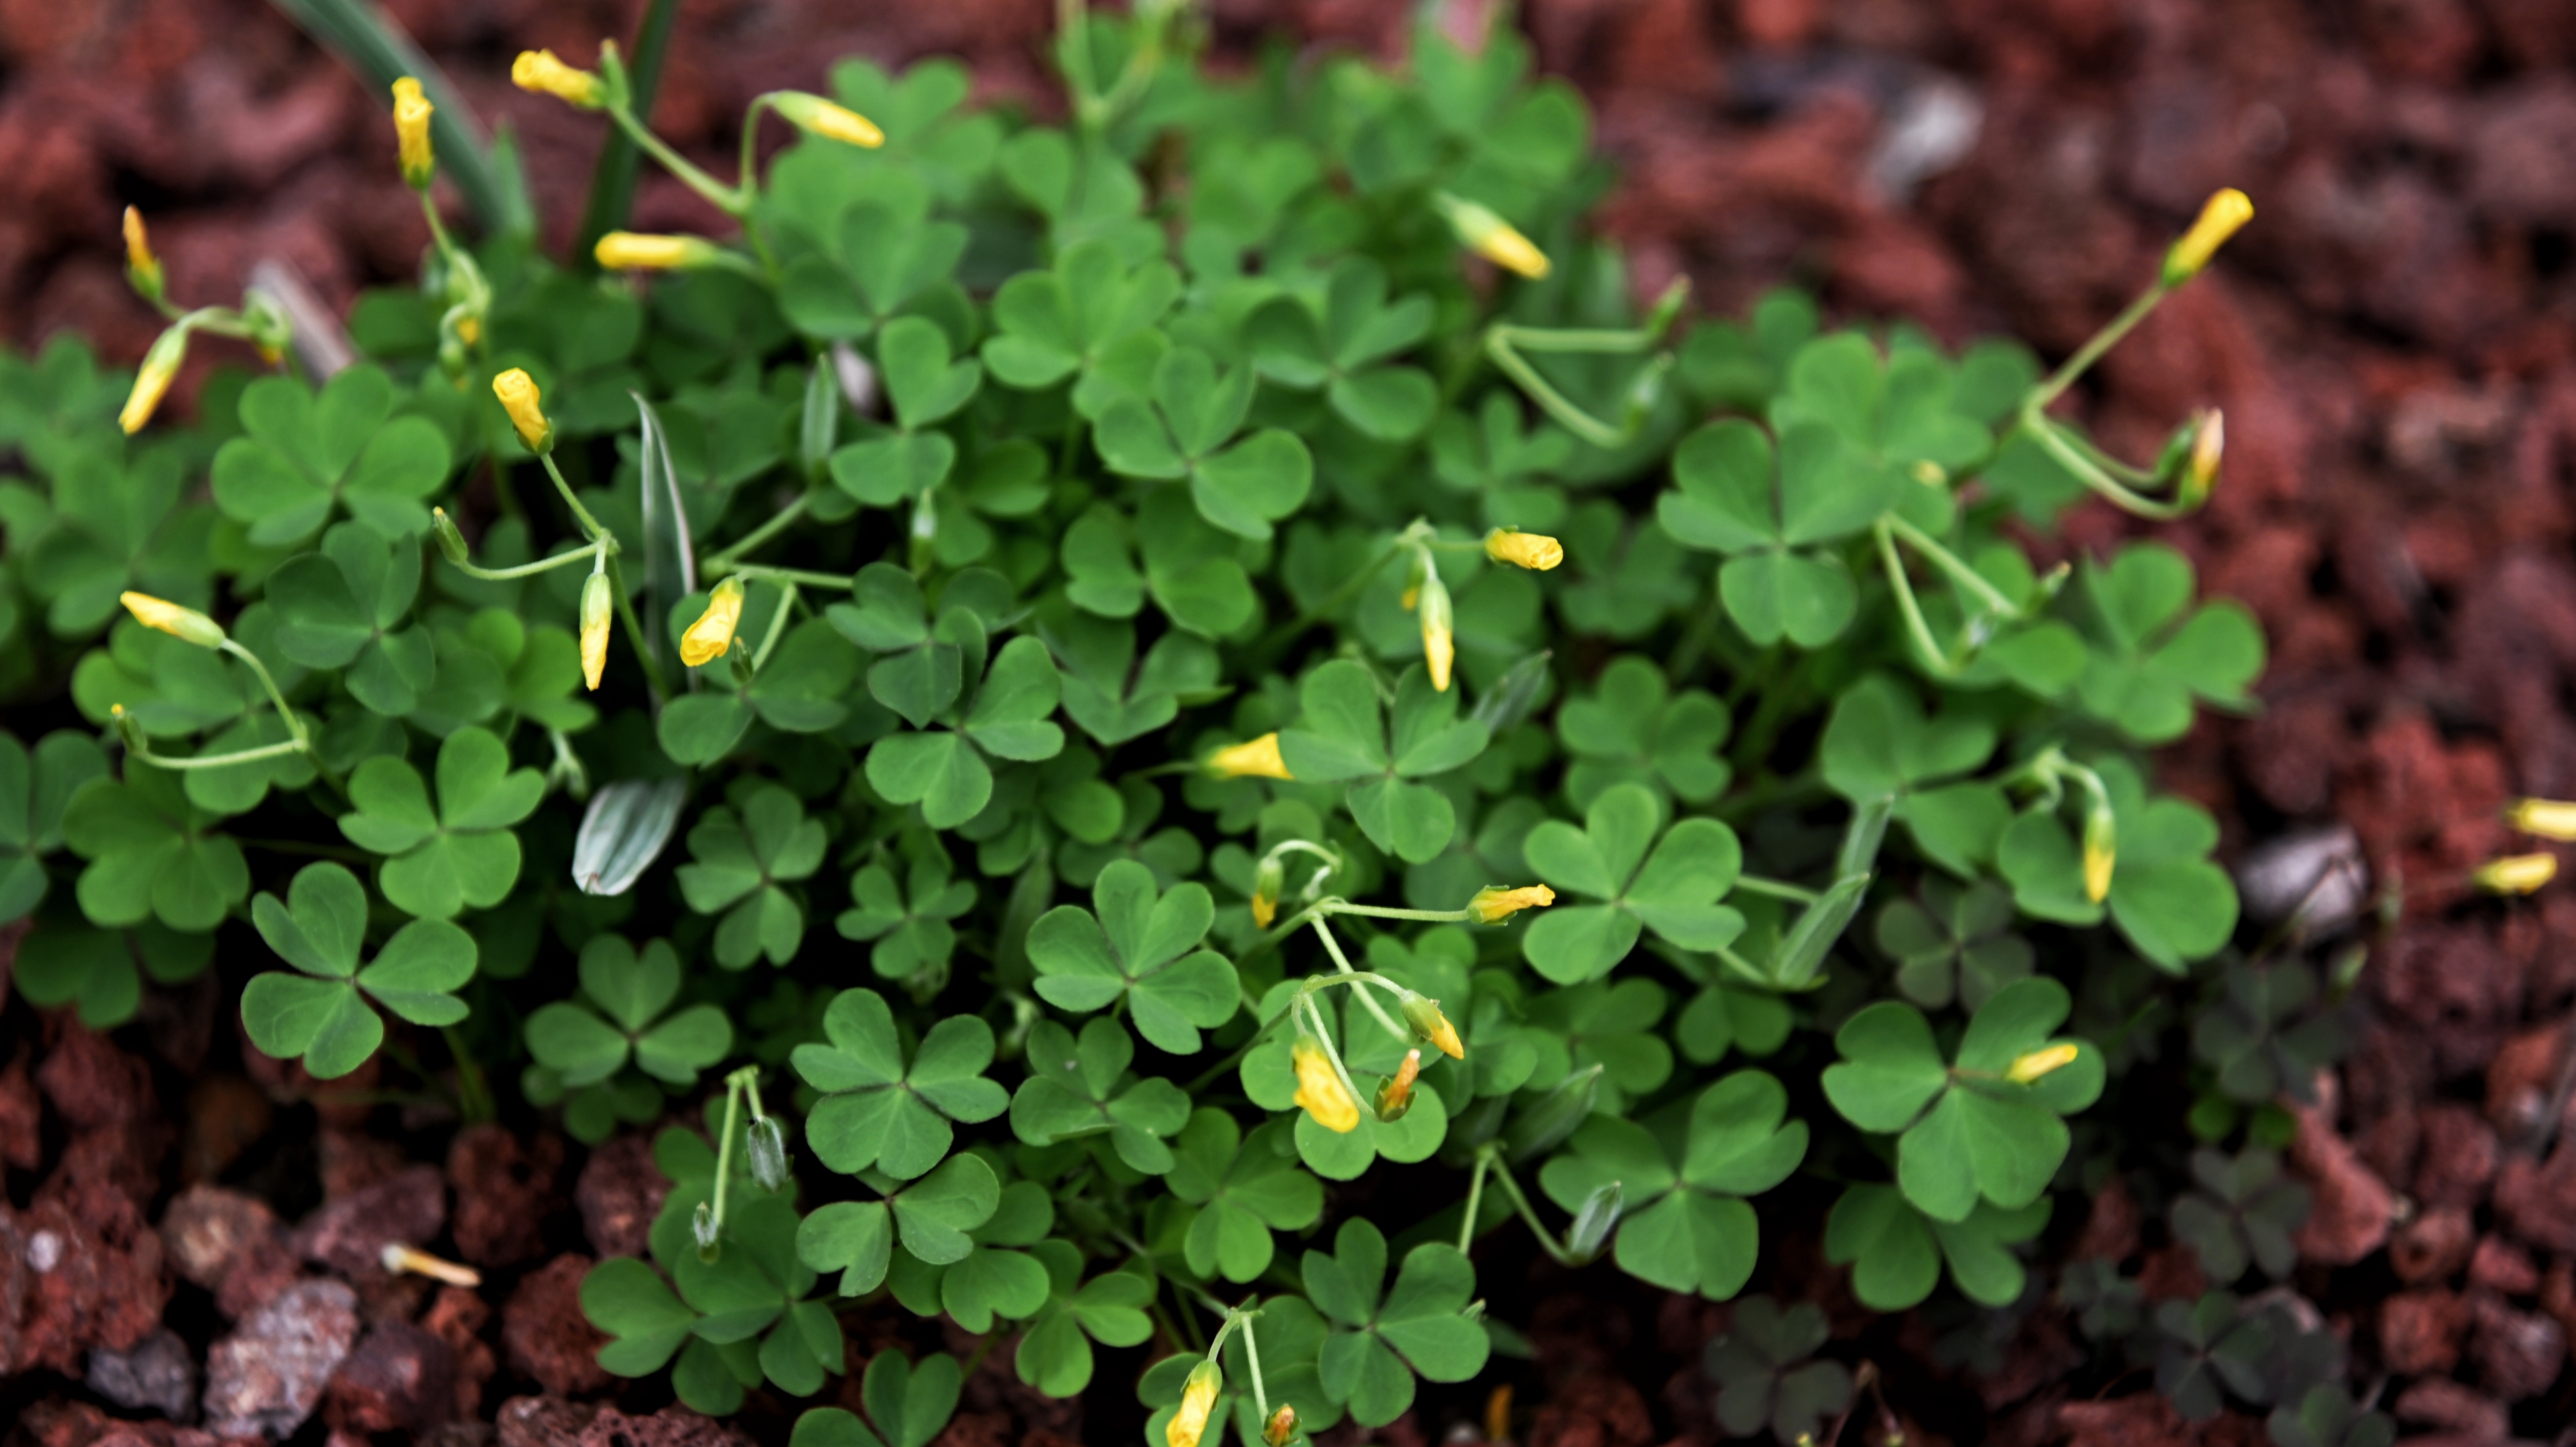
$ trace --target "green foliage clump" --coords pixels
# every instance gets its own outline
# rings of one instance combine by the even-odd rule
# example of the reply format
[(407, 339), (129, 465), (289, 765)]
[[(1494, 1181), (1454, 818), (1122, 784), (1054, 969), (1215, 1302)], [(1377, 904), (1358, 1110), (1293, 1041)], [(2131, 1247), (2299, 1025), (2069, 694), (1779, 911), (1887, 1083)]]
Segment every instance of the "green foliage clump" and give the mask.
[[(1806, 298), (1775, 294), (1745, 323), (1686, 317), (1680, 288), (1641, 312), (1620, 256), (1582, 228), (1603, 186), (1581, 105), (1506, 32), (1465, 49), (1426, 24), (1405, 68), (1277, 56), (1239, 79), (1200, 70), (1186, 6), (1093, 19), (1078, 5), (1055, 54), (1075, 101), (1066, 126), (966, 106), (961, 67), (836, 65), (831, 94), (760, 98), (802, 134), (730, 187), (658, 147), (612, 50), (595, 76), (523, 57), (521, 83), (605, 112), (740, 226), (722, 242), (625, 236), (561, 264), (507, 228), (469, 246), (438, 219), (420, 285), (367, 296), (350, 324), (358, 365), (210, 384), (196, 427), (142, 428), (191, 334), (289, 340), (272, 301), (181, 314), (136, 262), (175, 324), (132, 391), (73, 341), (0, 362), (0, 685), (59, 714), (32, 744), (0, 734), (0, 922), (32, 917), (14, 976), (28, 999), (109, 1027), (216, 957), (278, 957), (239, 998), (250, 1043), (326, 1079), (367, 1063), (484, 1112), (493, 1075), (591, 1142), (724, 1084), (708, 1133), (665, 1129), (655, 1159), (674, 1187), (644, 1258), (602, 1262), (583, 1286), (606, 1366), (721, 1415), (758, 1388), (811, 1397), (845, 1361), (836, 1302), (873, 1294), (1017, 1341), (1012, 1368), (1051, 1395), (1085, 1390), (1100, 1350), (1158, 1344), (1138, 1389), (1158, 1441), (1382, 1426), (1519, 1339), (1486, 1313), (1471, 1252), (1516, 1217), (1552, 1256), (1723, 1301), (1753, 1283), (1775, 1209), (1827, 1213), (1823, 1249), (1873, 1310), (1910, 1308), (1948, 1278), (1974, 1303), (2013, 1307), (2056, 1199), (2099, 1179), (2108, 1148), (2071, 1127), (2139, 1057), (2103, 981), (2134, 1007), (2198, 972), (2214, 993), (2194, 1040), (2218, 1104), (2262, 1101), (2337, 1048), (2300, 966), (2227, 965), (2237, 906), (2206, 812), (2153, 790), (2140, 747), (2177, 737), (2202, 708), (2244, 708), (2263, 648), (2243, 609), (2199, 603), (2182, 555), (2152, 541), (2042, 574), (2015, 538), (2090, 489), (2159, 517), (2195, 507), (2214, 479), (2216, 422), (2195, 419), (2152, 472), (2120, 465), (2044, 410), (2099, 348), (2050, 379), (2009, 342), (1949, 349), (1911, 325), (1827, 327)], [(2157, 1314), (2165, 1385), (2195, 1413), (2227, 1394), (2278, 1407), (2283, 1440), (2354, 1441), (2348, 1405), (2271, 1371), (2279, 1329), (2221, 1296)], [(1710, 1356), (1728, 1428), (1797, 1438), (1854, 1401), (1818, 1312), (1752, 1297)], [(2173, 1221), (2220, 1281), (2282, 1270), (2299, 1202), (2260, 1148), (2204, 1156)], [(886, 1354), (794, 1433), (800, 1447), (922, 1447), (955, 1408), (959, 1363)], [(1447, 1165), (1454, 1191), (1356, 1216), (1329, 1203), (1380, 1161)], [(2086, 1330), (2134, 1335), (2134, 1289), (2097, 1269)]]

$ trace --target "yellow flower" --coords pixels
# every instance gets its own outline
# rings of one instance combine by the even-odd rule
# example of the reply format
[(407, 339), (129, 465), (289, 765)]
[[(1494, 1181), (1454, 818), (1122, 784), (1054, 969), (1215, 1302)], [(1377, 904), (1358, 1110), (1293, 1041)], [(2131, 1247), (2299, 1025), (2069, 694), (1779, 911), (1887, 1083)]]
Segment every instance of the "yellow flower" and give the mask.
[(2075, 1044), (2062, 1042), (2023, 1054), (2013, 1061), (2007, 1072), (2007, 1078), (2015, 1083), (2030, 1084), (2078, 1059), (2079, 1049)]
[(862, 115), (818, 96), (803, 92), (779, 92), (774, 95), (774, 105), (782, 117), (810, 133), (858, 147), (873, 149), (882, 146), (885, 138), (881, 129)]
[(2168, 289), (2182, 284), (2203, 269), (2219, 247), (2255, 215), (2249, 198), (2240, 190), (2229, 188), (2214, 193), (2207, 201), (2195, 222), (2170, 248), (2163, 264), (2162, 283)]
[(2083, 837), (2082, 870), (2086, 896), (2091, 902), (2099, 903), (2108, 897), (2115, 865), (2115, 837), (2113, 816), (2105, 809), (2088, 813)]
[(700, 667), (722, 656), (728, 651), (738, 627), (744, 603), (744, 586), (738, 577), (729, 576), (717, 583), (710, 595), (706, 609), (684, 634), (680, 643), (680, 657), (689, 667)]
[(184, 323), (167, 328), (156, 340), (140, 366), (133, 388), (119, 415), (120, 426), (127, 435), (135, 434), (148, 422), (166, 395), (185, 356), (188, 329)]
[(1267, 1447), (1285, 1447), (1295, 1433), (1297, 1418), (1294, 1406), (1283, 1402), (1264, 1425), (1263, 1439)]
[(136, 290), (150, 300), (158, 300), (163, 293), (164, 277), (160, 262), (151, 249), (144, 221), (138, 208), (129, 205), (124, 212), (122, 221), (129, 280)]
[(598, 109), (604, 102), (604, 86), (598, 75), (567, 65), (549, 50), (522, 51), (512, 65), (511, 79), (520, 89), (552, 95), (579, 108)]
[(1396, 1073), (1379, 1088), (1375, 1102), (1378, 1119), (1390, 1123), (1399, 1120), (1410, 1110), (1413, 1088), (1420, 1069), (1420, 1049), (1408, 1050)]
[(1529, 239), (1492, 210), (1477, 203), (1440, 192), (1435, 199), (1461, 243), (1497, 265), (1531, 280), (1545, 277), (1551, 268), (1549, 258)]
[(669, 270), (703, 265), (715, 255), (718, 248), (701, 238), (671, 235), (652, 235), (613, 230), (600, 238), (593, 252), (600, 267), (612, 270)]
[(1441, 1011), (1437, 1000), (1407, 990), (1400, 1000), (1400, 1009), (1417, 1035), (1446, 1055), (1458, 1059), (1464, 1059), (1463, 1046), (1453, 1026)]
[(2506, 816), (2508, 824), (2519, 831), (2558, 841), (2576, 841), (2576, 803), (2530, 798), (2517, 800), (2508, 810)]
[(1429, 675), (1436, 691), (1446, 692), (1450, 686), (1455, 650), (1451, 600), (1445, 587), (1433, 573), (1425, 578), (1420, 604), (1420, 617), (1425, 659)]
[(1222, 1382), (1222, 1374), (1215, 1361), (1211, 1359), (1200, 1362), (1187, 1377), (1178, 1410), (1166, 1429), (1166, 1447), (1197, 1447), (1206, 1427)]
[(1562, 563), (1565, 553), (1559, 540), (1549, 535), (1521, 532), (1516, 529), (1499, 528), (1490, 532), (1485, 542), (1485, 551), (1494, 562), (1511, 564), (1533, 571), (1551, 571)]
[(2179, 492), (2179, 499), (2185, 506), (2196, 507), (2206, 500), (2213, 488), (2219, 472), (2224, 446), (2223, 414), (2216, 408), (2207, 411), (2195, 436)]
[(523, 443), (533, 452), (543, 454), (550, 451), (552, 443), (551, 424), (542, 410), (540, 389), (523, 368), (512, 368), (497, 375), (493, 382), (493, 390)]
[(198, 646), (211, 649), (221, 645), (227, 637), (222, 627), (201, 612), (140, 592), (127, 591), (120, 594), (120, 602), (139, 623)]
[(1305, 1109), (1318, 1124), (1337, 1133), (1350, 1133), (1359, 1123), (1359, 1110), (1322, 1045), (1311, 1037), (1300, 1036), (1292, 1047), (1292, 1059), (1299, 1084), (1293, 1098), (1295, 1104)]
[(1553, 890), (1544, 883), (1527, 887), (1509, 888), (1489, 886), (1479, 890), (1466, 906), (1478, 923), (1491, 924), (1498, 923), (1525, 909), (1551, 906), (1555, 897)]
[(2546, 852), (2493, 859), (2473, 872), (2472, 880), (2480, 890), (2497, 894), (2529, 894), (2551, 882), (2557, 870), (2557, 857)]
[(393, 115), (397, 130), (399, 166), (406, 183), (417, 189), (424, 189), (431, 183), (435, 162), (430, 126), (435, 107), (425, 98), (421, 84), (416, 78), (405, 76), (396, 80), (391, 87), (394, 98)]
[(613, 603), (609, 581), (604, 573), (594, 572), (586, 582), (581, 600), (579, 645), (586, 687), (594, 692), (600, 685), (604, 671), (610, 632), (610, 620)]
[(1255, 777), (1293, 780), (1280, 751), (1277, 732), (1272, 732), (1251, 740), (1219, 749), (1207, 760), (1206, 767), (1210, 773), (1223, 778)]

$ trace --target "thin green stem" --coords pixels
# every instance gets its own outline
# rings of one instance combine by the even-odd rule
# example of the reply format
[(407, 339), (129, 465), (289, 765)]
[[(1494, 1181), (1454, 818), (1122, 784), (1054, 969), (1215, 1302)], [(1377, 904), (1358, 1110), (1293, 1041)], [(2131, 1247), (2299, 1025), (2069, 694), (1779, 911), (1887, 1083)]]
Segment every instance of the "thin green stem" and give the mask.
[(1914, 593), (1886, 519), (1882, 518), (1873, 528), (1880, 555), (1910, 635), (1923, 656), (1925, 665), (1942, 678), (1956, 677), (1958, 666), (1934, 640)]
[(1259, 1357), (1252, 1313), (1242, 1317), (1243, 1336), (1256, 1405), (1257, 1416), (1266, 1423), (1270, 1415), (1265, 1383)]
[(737, 564), (709, 574), (713, 576), (733, 575), (741, 577), (746, 581), (765, 580), (780, 584), (822, 588), (845, 592), (851, 591), (852, 576), (752, 564)]
[(1884, 519), (1897, 536), (1946, 572), (1961, 589), (1974, 595), (1989, 611), (2006, 616), (2017, 615), (2022, 609), (1990, 582), (1936, 539), (1897, 513), (1889, 512)]
[(717, 1162), (710, 1207), (711, 1223), (705, 1239), (712, 1244), (700, 1248), (701, 1259), (712, 1260), (709, 1251), (721, 1251), (721, 1235), (725, 1219), (732, 1163), (741, 1125), (740, 1081), (730, 1076), (726, 1082), (726, 1109), (718, 1146)]
[(1304, 610), (1260, 641), (1253, 651), (1255, 659), (1268, 657), (1356, 596), (1402, 549), (1402, 543), (1391, 539), (1378, 554), (1313, 607)]
[(2188, 515), (2194, 508), (2149, 498), (2114, 479), (2070, 443), (2059, 425), (2026, 406), (2020, 429), (2032, 435), (2041, 447), (2089, 488), (2129, 513), (2154, 520), (2172, 520)]
[(274, 706), (293, 738), (292, 747), (299, 752), (310, 748), (310, 739), (303, 722), (288, 705), (272, 675), (255, 653), (228, 637), (220, 642), (221, 649), (243, 660), (257, 674)]
[(783, 595), (763, 639), (752, 660), (753, 673), (757, 674), (781, 639), (798, 600), (797, 586), (792, 580), (781, 584)]
[(576, 518), (585, 529), (591, 541), (596, 542), (607, 539), (614, 548), (613, 537), (580, 500), (549, 452), (537, 454), (543, 468)]
[(1649, 350), (1658, 340), (1644, 329), (1560, 329), (1531, 327), (1512, 324), (1496, 324), (1490, 333), (1501, 337), (1517, 350), (1541, 353), (1632, 354)]
[(1465, 1213), (1460, 1229), (1457, 1250), (1463, 1255), (1470, 1251), (1481, 1207), (1481, 1197), (1484, 1181), (1493, 1161), (1490, 1145), (1477, 1153), (1465, 1202)]
[(1474, 919), (1473, 910), (1465, 908), (1449, 911), (1431, 911), (1357, 904), (1344, 900), (1333, 899), (1322, 902), (1329, 915), (1349, 915), (1410, 921), (1463, 923)]
[(452, 563), (448, 564), (471, 577), (492, 581), (509, 581), (536, 575), (575, 564), (594, 562), (598, 545), (594, 544), (554, 555), (536, 562), (499, 569), (484, 568), (470, 563)]
[(810, 488), (762, 523), (750, 533), (704, 561), (701, 569), (710, 575), (719, 575), (731, 568), (737, 558), (754, 550), (786, 530), (805, 514), (811, 505), (812, 493)]
[(2168, 292), (2160, 283), (2152, 285), (2090, 339), (2049, 377), (2033, 389), (2024, 403), (2027, 410), (2046, 408), (2095, 362), (2154, 310)]
[(670, 147), (633, 116), (627, 108), (620, 106), (608, 110), (612, 119), (638, 147), (711, 204), (738, 220), (746, 219), (750, 207), (746, 188), (725, 186)]
[(1738, 874), (1733, 887), (1749, 893), (1765, 895), (1803, 905), (1813, 905), (1821, 896), (1816, 892), (1787, 882), (1749, 874)]
[(1519, 1187), (1507, 1165), (1497, 1157), (1491, 1161), (1496, 1181), (1517, 1212), (1529, 1226), (1542, 1249), (1560, 1265), (1570, 1267), (1581, 1265), (1559, 1244), (1552, 1232), (1540, 1221), (1533, 1207)]
[(609, 550), (606, 557), (606, 568), (615, 604), (628, 632), (632, 650), (643, 668), (648, 686), (657, 704), (669, 695), (658, 660), (647, 646), (648, 636), (634, 610), (622, 577), (622, 569), (615, 550)]
[[(1378, 980), (1375, 975), (1365, 975), (1355, 970), (1324, 919), (1319, 917), (1312, 921), (1313, 928), (1322, 939), (1341, 973), (1355, 979)], [(1358, 997), (1365, 1008), (1391, 1035), (1400, 1040), (1410, 1038), (1410, 1031), (1397, 1023), (1366, 989), (1357, 990)]]
[(306, 747), (302, 742), (292, 740), (218, 755), (186, 757), (169, 757), (145, 750), (135, 751), (137, 756), (156, 767), (172, 770), (183, 770), (222, 767), (303, 753)]
[(1301, 993), (1295, 1001), (1307, 1011), (1312, 1024), (1312, 1033), (1355, 1109), (1364, 1099), (1349, 1073), (1321, 1012), (1320, 1003), (1310, 994)]
[(1603, 422), (1559, 392), (1518, 351), (1500, 331), (1488, 331), (1485, 350), (1496, 366), (1556, 421), (1595, 446), (1608, 450), (1630, 441), (1630, 435)]
[(746, 209), (755, 186), (756, 148), (758, 124), (763, 112), (774, 104), (774, 94), (765, 92), (754, 97), (743, 117), (738, 172), (738, 191), (746, 201)]

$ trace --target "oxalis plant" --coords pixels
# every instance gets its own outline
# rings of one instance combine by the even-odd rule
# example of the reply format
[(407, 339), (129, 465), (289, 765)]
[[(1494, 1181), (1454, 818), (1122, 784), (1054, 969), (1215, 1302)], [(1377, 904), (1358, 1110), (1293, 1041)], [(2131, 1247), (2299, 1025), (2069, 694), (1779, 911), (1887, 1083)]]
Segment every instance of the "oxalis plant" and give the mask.
[[(1468, 49), (1426, 26), (1401, 67), (1273, 53), (1240, 77), (1205, 74), (1184, 6), (1092, 18), (1076, 3), (1056, 44), (1069, 121), (966, 108), (957, 64), (834, 66), (829, 93), (760, 96), (729, 180), (658, 141), (613, 45), (589, 69), (523, 54), (512, 77), (612, 126), (735, 223), (720, 237), (609, 235), (570, 261), (450, 232), (433, 202), (432, 104), (416, 79), (393, 86), (400, 163), (431, 230), (419, 286), (368, 295), (348, 325), (359, 361), (323, 376), (270, 299), (182, 310), (133, 218), (129, 275), (172, 324), (131, 380), (69, 341), (1, 365), (4, 681), (53, 732), (0, 740), (0, 917), (34, 917), (15, 957), (18, 990), (105, 1028), (224, 957), (249, 1043), (321, 1082), (359, 1070), (477, 1117), (542, 1108), (583, 1141), (670, 1118), (654, 1157), (674, 1186), (644, 1258), (602, 1262), (582, 1290), (607, 1366), (723, 1415), (755, 1391), (811, 1396), (849, 1362), (843, 1314), (881, 1299), (954, 1320), (1047, 1394), (1084, 1392), (1101, 1348), (1153, 1347), (1138, 1388), (1163, 1447), (1383, 1424), (1524, 1340), (1484, 1311), (1477, 1242), (1526, 1231), (1549, 1257), (1724, 1301), (1754, 1277), (1775, 1192), (1831, 1200), (1822, 1247), (1868, 1307), (2026, 1303), (2028, 1244), (2108, 1157), (2070, 1127), (2136, 1057), (2132, 1029), (2230, 941), (2238, 908), (2205, 811), (2154, 790), (2143, 750), (2248, 699), (2263, 647), (2244, 609), (2199, 601), (2183, 555), (2153, 540), (2042, 569), (2019, 542), (2089, 495), (2152, 520), (2198, 508), (2219, 476), (2221, 420), (2195, 416), (2143, 467), (2110, 456), (2049, 407), (2251, 214), (2222, 191), (2118, 320), (2051, 374), (2005, 341), (1951, 351), (1911, 325), (1828, 328), (1805, 297), (1774, 293), (1745, 322), (1690, 318), (1682, 286), (1640, 309), (1619, 255), (1582, 229), (1605, 185), (1580, 103), (1504, 28)], [(1849, 1376), (1800, 1368), (1822, 1320), (1741, 1315), (1726, 1420), (1801, 1432), (1853, 1400)], [(865, 1365), (861, 1412), (808, 1412), (804, 1447), (922, 1447), (949, 1418), (962, 1364), (886, 1354)], [(190, 427), (148, 426), (185, 350), (211, 336), (251, 340), (272, 368), (215, 375)], [(1336, 1204), (1379, 1161), (1445, 1164), (1447, 1187), (1374, 1220)], [(2241, 1182), (2212, 1165), (2192, 1235), (2223, 1234)], [(2278, 1202), (2242, 1208), (2251, 1259), (2277, 1271)], [(2186, 1333), (2233, 1341), (2229, 1306)]]

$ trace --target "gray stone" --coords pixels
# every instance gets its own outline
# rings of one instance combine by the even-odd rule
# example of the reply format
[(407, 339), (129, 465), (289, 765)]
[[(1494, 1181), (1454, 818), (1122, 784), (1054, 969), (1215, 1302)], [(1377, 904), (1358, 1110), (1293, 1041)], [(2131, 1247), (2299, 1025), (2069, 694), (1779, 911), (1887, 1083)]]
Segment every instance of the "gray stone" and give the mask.
[(343, 1282), (305, 1279), (284, 1290), (245, 1320), (238, 1332), (216, 1343), (208, 1357), (204, 1410), (207, 1428), (219, 1436), (264, 1435), (276, 1441), (290, 1436), (311, 1416), (332, 1374), (351, 1349), (358, 1333), (357, 1294)]
[(123, 1352), (93, 1348), (87, 1358), (86, 1381), (89, 1388), (126, 1409), (156, 1409), (174, 1421), (185, 1423), (194, 1421), (198, 1381), (197, 1366), (184, 1341), (165, 1325)]

